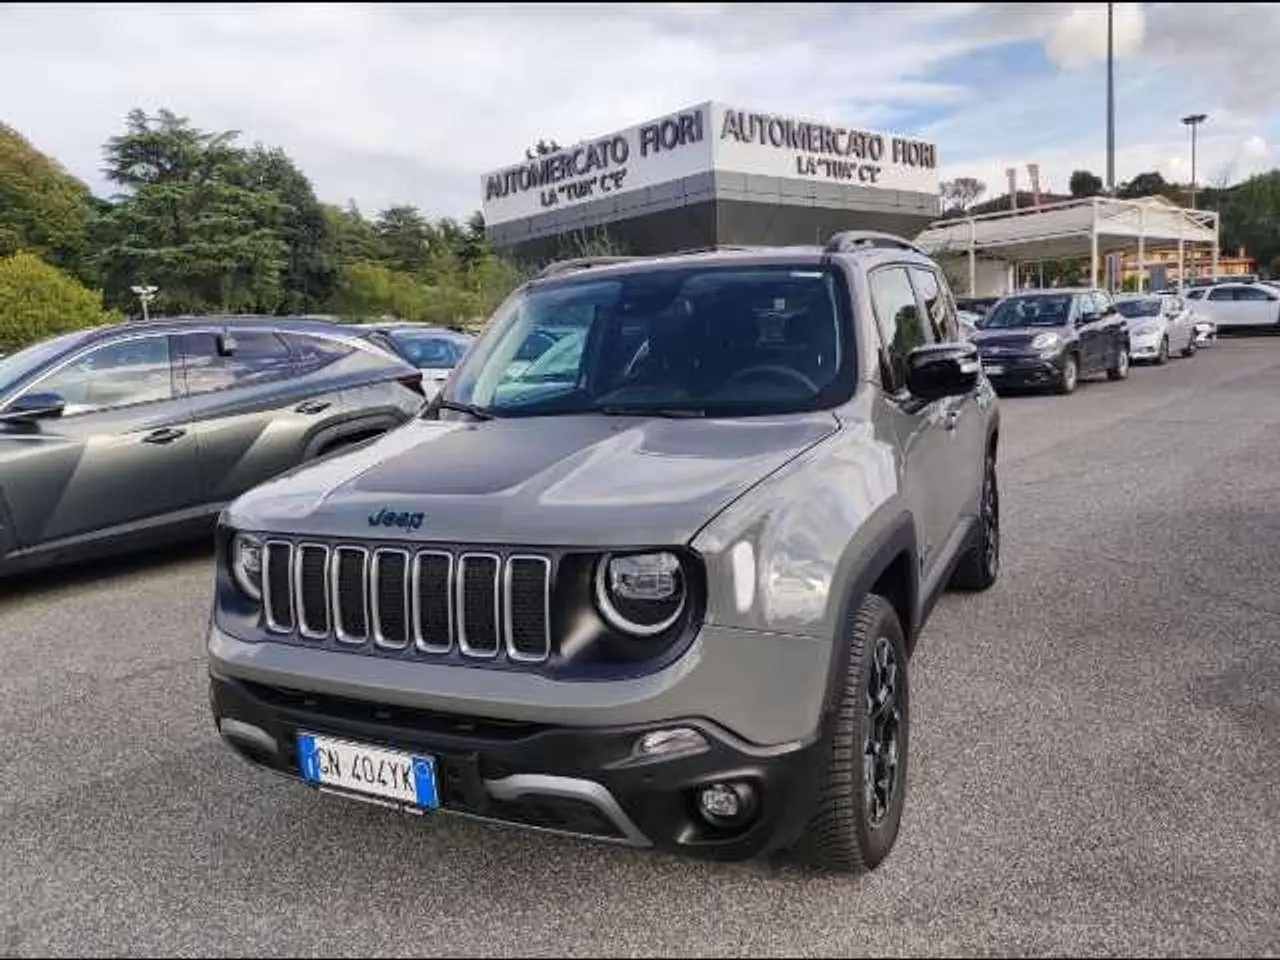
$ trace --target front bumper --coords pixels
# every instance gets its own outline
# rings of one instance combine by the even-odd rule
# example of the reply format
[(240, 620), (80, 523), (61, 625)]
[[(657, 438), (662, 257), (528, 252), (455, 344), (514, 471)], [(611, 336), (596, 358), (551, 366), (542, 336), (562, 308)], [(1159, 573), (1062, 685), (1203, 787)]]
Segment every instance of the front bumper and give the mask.
[[(621, 727), (577, 727), (511, 722), (390, 706), (382, 703), (313, 694), (213, 674), (210, 679), (210, 701), (215, 721), (225, 741), (248, 761), (304, 783), (298, 761), (297, 736), (300, 731), (434, 757), (441, 810), (541, 830), (716, 859), (743, 859), (790, 846), (799, 838), (815, 802), (820, 781), (823, 741), (765, 748), (749, 745), (714, 723), (696, 717)], [(713, 827), (697, 813), (696, 790), (719, 782), (746, 782), (754, 789), (757, 801), (754, 817), (735, 828)], [(632, 749), (645, 731), (689, 727), (701, 734), (707, 747), (699, 752), (667, 757), (637, 757)]]
[(1063, 367), (1063, 353), (1053, 355), (1031, 354), (981, 354), (981, 361), (984, 372), (989, 380), (997, 387), (1038, 387), (1055, 385), (1061, 380)]
[(1135, 361), (1156, 359), (1159, 355), (1161, 336), (1157, 334), (1148, 334), (1131, 337), (1130, 358)]

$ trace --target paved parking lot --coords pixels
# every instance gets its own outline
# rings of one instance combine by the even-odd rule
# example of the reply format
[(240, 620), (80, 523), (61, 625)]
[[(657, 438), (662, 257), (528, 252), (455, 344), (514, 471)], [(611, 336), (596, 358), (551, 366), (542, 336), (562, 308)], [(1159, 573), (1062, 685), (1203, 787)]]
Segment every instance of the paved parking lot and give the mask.
[(249, 768), (220, 745), (207, 708), (202, 641), (211, 587), (208, 553), (199, 548), (0, 586), (0, 954), (547, 955), (1193, 954), (1277, 956), (1280, 943), (1280, 338), (1233, 339), (1162, 369), (1137, 369), (1128, 383), (1087, 382), (1074, 397), (1015, 397), (1004, 400), (1005, 563), (1001, 583), (986, 596), (944, 598), (925, 633), (915, 662), (911, 790), (899, 845), (880, 871), (859, 881), (757, 865), (715, 866), (450, 819), (421, 820), (316, 795)]

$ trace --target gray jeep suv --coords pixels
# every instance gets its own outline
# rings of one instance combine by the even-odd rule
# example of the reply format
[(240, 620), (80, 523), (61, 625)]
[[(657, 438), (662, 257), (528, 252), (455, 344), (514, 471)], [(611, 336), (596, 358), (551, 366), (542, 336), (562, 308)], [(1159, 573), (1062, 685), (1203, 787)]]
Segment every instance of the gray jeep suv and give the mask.
[[(824, 247), (731, 250), (556, 264), (508, 298), (444, 390), (416, 420), (363, 447), (261, 485), (229, 506), (219, 523), (216, 595), (208, 642), (213, 716), (224, 739), (247, 759), (322, 789), (418, 813), (437, 809), (617, 842), (727, 859), (788, 850), (829, 869), (873, 869), (894, 845), (904, 802), (909, 730), (908, 657), (942, 588), (987, 589), (998, 576), (997, 402), (972, 345), (958, 340), (953, 302), (939, 267), (908, 242), (881, 234), (840, 233)], [(576, 356), (539, 366), (514, 362), (525, 342), (551, 328)]]

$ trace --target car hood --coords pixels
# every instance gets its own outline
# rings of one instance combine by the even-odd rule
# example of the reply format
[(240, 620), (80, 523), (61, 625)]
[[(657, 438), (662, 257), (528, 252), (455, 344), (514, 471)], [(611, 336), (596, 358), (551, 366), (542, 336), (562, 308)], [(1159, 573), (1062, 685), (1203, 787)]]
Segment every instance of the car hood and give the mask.
[[(238, 529), (322, 537), (547, 546), (576, 544), (605, 547), (687, 543), (698, 530), (750, 487), (839, 428), (835, 417), (825, 412), (782, 417), (720, 420), (587, 416), (497, 419), (478, 423), (415, 420), (366, 445), (298, 469), (255, 488), (227, 508), (225, 521)], [(388, 515), (401, 516), (403, 527), (378, 521)]]
[(1021, 327), (1019, 328), (1001, 328), (993, 330), (981, 329), (975, 330), (970, 338), (972, 342), (981, 347), (997, 346), (1008, 347), (1025, 347), (1038, 335), (1049, 332), (1066, 338), (1062, 328), (1052, 327)]

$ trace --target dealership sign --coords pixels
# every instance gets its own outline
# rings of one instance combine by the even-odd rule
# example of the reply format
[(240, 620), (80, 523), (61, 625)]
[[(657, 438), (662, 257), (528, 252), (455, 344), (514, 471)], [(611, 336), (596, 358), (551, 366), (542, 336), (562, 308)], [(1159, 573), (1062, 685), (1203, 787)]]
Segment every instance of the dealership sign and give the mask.
[(937, 146), (916, 139), (707, 103), (484, 175), (482, 179), (483, 213), (488, 224), (505, 223), (600, 199), (605, 199), (712, 170), (800, 181), (821, 181), (857, 187), (938, 194)]

